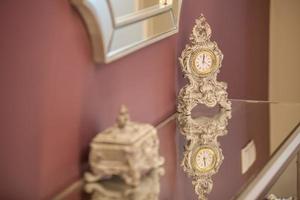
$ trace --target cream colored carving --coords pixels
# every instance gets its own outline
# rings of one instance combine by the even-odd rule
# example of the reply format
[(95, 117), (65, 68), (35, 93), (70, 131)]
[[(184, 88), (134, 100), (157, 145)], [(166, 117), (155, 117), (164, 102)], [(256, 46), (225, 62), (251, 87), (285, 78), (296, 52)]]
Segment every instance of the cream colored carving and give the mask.
[(275, 195), (273, 194), (269, 194), (271, 195), (267, 195), (269, 196), (265, 199), (270, 200), (294, 200), (296, 199), (292, 197), (286, 198), (279, 198)]
[[(227, 87), (226, 83), (217, 81), (217, 75), (219, 71), (223, 57), (222, 53), (219, 49), (216, 43), (210, 40), (211, 34), (211, 30), (209, 25), (202, 14), (199, 19), (196, 20), (196, 24), (193, 29), (192, 33), (190, 37), (191, 44), (186, 46), (181, 55), (179, 59), (184, 76), (188, 79), (188, 84), (181, 89), (178, 98), (178, 112), (183, 113), (187, 115), (191, 115), (191, 111), (197, 104), (203, 104), (209, 107), (213, 107), (219, 104), (222, 109), (229, 110), (231, 109), (231, 104), (228, 100)], [(191, 65), (190, 60), (193, 53), (200, 49), (208, 49), (212, 51), (215, 55), (218, 61), (217, 63), (216, 70), (205, 77), (201, 77), (194, 73), (192, 69), (193, 66)]]
[[(214, 117), (210, 118), (202, 117), (195, 119), (189, 118), (189, 120), (185, 122), (183, 127), (179, 125), (180, 130), (186, 137), (188, 142), (186, 143), (183, 158), (181, 165), (183, 169), (193, 180), (192, 182), (195, 188), (195, 191), (199, 198), (199, 200), (203, 200), (207, 199), (207, 195), (212, 191), (213, 183), (211, 177), (218, 172), (218, 170), (224, 159), (220, 145), (217, 140), (218, 136), (223, 136), (227, 134), (227, 129), (228, 121), (231, 117), (231, 111), (220, 110), (222, 111)], [(212, 149), (216, 152), (216, 160), (215, 164), (212, 169), (204, 173), (199, 172), (196, 168), (195, 164), (192, 162), (193, 158), (193, 154), (199, 149), (204, 147)], [(178, 120), (180, 124), (180, 119), (178, 119)], [(177, 116), (180, 117), (180, 115)]]
[[(224, 158), (218, 141), (217, 140), (218, 136), (222, 136), (227, 134), (227, 129), (228, 121), (231, 117), (231, 103), (228, 99), (227, 88), (227, 83), (217, 81), (217, 75), (220, 69), (223, 57), (222, 53), (219, 49), (216, 43), (210, 40), (211, 36), (211, 28), (202, 14), (199, 19), (197, 19), (190, 38), (191, 44), (187, 45), (183, 51), (180, 58), (181, 68), (189, 83), (180, 90), (178, 97), (177, 117), (178, 125), (182, 133), (186, 138), (187, 142), (185, 148), (182, 164), (183, 169), (193, 180), (192, 182), (195, 188), (195, 190), (200, 200), (205, 200), (212, 189), (213, 183), (211, 178), (218, 170)], [(195, 53), (205, 51), (211, 52), (215, 56), (214, 65), (211, 65), (210, 73), (204, 74), (195, 73), (194, 58), (195, 58)], [(195, 162), (193, 161), (195, 153), (200, 148), (207, 148), (214, 152), (214, 157), (216, 161), (212, 167), (205, 171), (199, 171), (196, 166)], [(205, 117), (201, 117), (196, 119), (192, 118), (192, 109), (200, 104), (211, 108), (219, 105), (220, 109), (218, 114), (211, 118)]]
[(104, 181), (97, 183), (87, 183), (84, 188), (87, 193), (91, 193), (91, 200), (158, 200), (160, 191), (160, 176), (164, 174), (164, 168), (158, 168), (153, 170), (152, 170), (150, 174), (144, 177), (138, 185), (134, 187), (128, 185), (121, 181), (116, 179), (114, 180)]
[(164, 159), (159, 154), (159, 142), (156, 129), (152, 126), (148, 124), (143, 124), (130, 121), (128, 112), (126, 107), (123, 106), (117, 119), (117, 123), (112, 127), (100, 133), (95, 137), (90, 145), (91, 149), (89, 156), (89, 161), (91, 172), (85, 173), (85, 180), (88, 182), (94, 182), (114, 175), (119, 176), (128, 184), (134, 186), (139, 184), (143, 174), (144, 174), (152, 169), (160, 166), (164, 163)]

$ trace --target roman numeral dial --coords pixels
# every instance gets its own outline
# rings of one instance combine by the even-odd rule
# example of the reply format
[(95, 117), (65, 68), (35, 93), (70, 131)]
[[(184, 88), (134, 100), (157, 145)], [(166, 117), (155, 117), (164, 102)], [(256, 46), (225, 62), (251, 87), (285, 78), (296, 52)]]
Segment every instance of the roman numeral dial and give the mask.
[(218, 66), (217, 59), (215, 55), (212, 51), (205, 49), (199, 49), (201, 50), (197, 50), (191, 57), (191, 63), (190, 63), (193, 70), (197, 75), (201, 77), (205, 77), (215, 71)]

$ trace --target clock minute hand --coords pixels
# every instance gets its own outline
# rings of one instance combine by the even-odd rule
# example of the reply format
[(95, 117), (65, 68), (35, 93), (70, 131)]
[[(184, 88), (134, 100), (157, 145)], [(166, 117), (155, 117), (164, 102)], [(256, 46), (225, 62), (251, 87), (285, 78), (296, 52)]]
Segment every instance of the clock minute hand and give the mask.
[(206, 163), (206, 158), (204, 157), (203, 159), (205, 167), (207, 166)]
[(206, 63), (205, 62), (205, 53), (202, 58), (204, 58), (202, 60), (202, 64)]

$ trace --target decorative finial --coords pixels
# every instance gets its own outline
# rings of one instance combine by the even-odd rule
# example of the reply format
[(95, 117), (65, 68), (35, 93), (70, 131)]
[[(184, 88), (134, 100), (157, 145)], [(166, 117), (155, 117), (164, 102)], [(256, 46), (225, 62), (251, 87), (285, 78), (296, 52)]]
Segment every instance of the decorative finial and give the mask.
[(191, 34), (190, 39), (193, 44), (197, 44), (208, 41), (210, 40), (212, 31), (211, 30), (210, 26), (206, 21), (206, 19), (202, 13), (199, 18), (195, 20), (196, 25), (194, 27)]
[(128, 112), (128, 108), (124, 105), (122, 105), (120, 109), (119, 116), (118, 116), (116, 121), (119, 128), (121, 129), (125, 127), (130, 119), (129, 113)]

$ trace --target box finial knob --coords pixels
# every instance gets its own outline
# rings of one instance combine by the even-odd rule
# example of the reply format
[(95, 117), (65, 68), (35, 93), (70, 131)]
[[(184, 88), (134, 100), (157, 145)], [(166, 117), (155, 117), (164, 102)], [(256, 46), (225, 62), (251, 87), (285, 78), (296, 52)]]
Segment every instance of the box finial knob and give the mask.
[(122, 105), (120, 109), (119, 116), (118, 116), (116, 121), (119, 128), (121, 129), (125, 127), (130, 119), (129, 113), (128, 112), (128, 108), (124, 105)]

